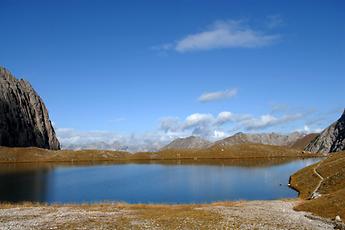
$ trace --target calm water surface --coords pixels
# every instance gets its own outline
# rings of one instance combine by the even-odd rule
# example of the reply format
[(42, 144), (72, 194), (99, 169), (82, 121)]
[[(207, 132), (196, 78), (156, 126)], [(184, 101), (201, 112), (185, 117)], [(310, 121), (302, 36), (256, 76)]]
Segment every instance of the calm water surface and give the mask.
[(202, 163), (196, 164), (176, 162), (172, 164), (154, 164), (150, 163), (132, 164), (90, 165), (85, 166), (67, 165), (42, 165), (20, 164), (0, 164), (0, 201), (9, 201), (13, 202), (26, 201), (35, 201), (53, 203), (72, 203), (111, 201), (124, 201), (130, 203), (201, 203), (228, 200), (238, 200), (243, 199), (250, 200), (288, 198), (296, 197), (298, 193), (286, 186), (290, 175), (302, 168), (316, 162), (321, 159), (301, 159), (297, 160), (289, 160), (278, 162), (271, 161), (260, 162), (256, 161), (236, 162), (216, 162), (207, 165)]

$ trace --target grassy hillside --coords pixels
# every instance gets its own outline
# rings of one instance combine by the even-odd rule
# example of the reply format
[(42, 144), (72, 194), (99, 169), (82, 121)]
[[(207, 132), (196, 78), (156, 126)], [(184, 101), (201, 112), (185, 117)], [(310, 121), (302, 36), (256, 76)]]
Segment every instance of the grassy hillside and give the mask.
[(14, 162), (12, 163), (21, 162), (75, 162), (86, 161), (84, 162), (93, 161), (107, 161), (117, 159), (123, 159), (130, 154), (126, 152), (116, 151), (90, 150), (81, 150), (77, 151), (67, 150), (58, 150), (56, 151), (38, 148), (33, 147), (25, 148), (16, 148), (0, 147), (0, 162)]
[(81, 150), (77, 151), (67, 150), (54, 151), (36, 148), (14, 148), (0, 147), (0, 162), (66, 162), (83, 162), (106, 161), (122, 161), (126, 162), (138, 161), (181, 160), (194, 160), (194, 161), (206, 159), (231, 159), (254, 158), (279, 158), (302, 157), (309, 157), (320, 156), (316, 154), (304, 153), (302, 151), (285, 147), (257, 144), (242, 144), (225, 147), (213, 146), (210, 148), (198, 150), (193, 149), (179, 150), (163, 150), (159, 152), (142, 152), (131, 154), (127, 152), (117, 151), (91, 150)]
[[(309, 211), (324, 217), (333, 218), (338, 215), (343, 219), (345, 219), (345, 152), (331, 154), (327, 159), (303, 169), (291, 176), (291, 185), (300, 192), (300, 197), (306, 199), (310, 197), (312, 193), (317, 187), (321, 181), (320, 187), (316, 190), (321, 196), (320, 198), (307, 200), (300, 205), (296, 207), (296, 210), (300, 210)], [(321, 175), (323, 179), (315, 174), (315, 171)]]
[(250, 143), (246, 144), (242, 144), (223, 147), (221, 146), (215, 145), (209, 148), (200, 150), (193, 149), (189, 150), (178, 150), (174, 149), (168, 150), (163, 150), (159, 152), (153, 153), (137, 153), (131, 156), (132, 158), (139, 159), (205, 159), (229, 159), (252, 158), (264, 158), (287, 157), (301, 157), (318, 156), (320, 155), (308, 153), (307, 154), (295, 149), (291, 149), (286, 147), (258, 144), (253, 144)]
[(318, 136), (320, 135), (317, 133), (312, 133), (310, 134), (309, 134), (299, 139), (289, 147), (296, 149), (304, 150), (307, 145)]

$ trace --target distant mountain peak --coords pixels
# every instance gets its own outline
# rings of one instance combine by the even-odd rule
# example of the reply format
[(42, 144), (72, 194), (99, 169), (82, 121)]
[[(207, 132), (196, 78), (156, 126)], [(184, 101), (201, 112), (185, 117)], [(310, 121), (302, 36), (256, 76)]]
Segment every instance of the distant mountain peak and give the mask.
[(210, 146), (211, 142), (208, 141), (200, 137), (196, 136), (191, 136), (183, 138), (178, 138), (174, 140), (169, 144), (163, 147), (162, 150), (173, 149), (201, 149)]
[(232, 136), (226, 138), (215, 143), (216, 145), (229, 146), (239, 144), (249, 143), (264, 144), (273, 145), (284, 146), (288, 146), (292, 144), (298, 139), (306, 135), (298, 132), (294, 132), (290, 134), (281, 134), (272, 132), (270, 133), (246, 133), (240, 132), (238, 133), (237, 133)]

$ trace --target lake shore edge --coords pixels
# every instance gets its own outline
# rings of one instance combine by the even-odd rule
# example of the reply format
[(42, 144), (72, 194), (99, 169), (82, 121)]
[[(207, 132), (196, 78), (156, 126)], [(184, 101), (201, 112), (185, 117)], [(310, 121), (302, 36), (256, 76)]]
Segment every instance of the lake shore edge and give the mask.
[(122, 151), (100, 150), (50, 150), (32, 147), (0, 147), (0, 163), (39, 163), (43, 162), (52, 163), (60, 163), (67, 162), (71, 163), (78, 162), (121, 162), (128, 163), (144, 161), (188, 161), (192, 160), (196, 162), (199, 160), (201, 161), (214, 160), (231, 160), (254, 159), (266, 159), (270, 158), (274, 159), (285, 158), (311, 158), (324, 157), (324, 154), (310, 153), (306, 153), (300, 150), (285, 147), (257, 144), (239, 144), (226, 149), (207, 149), (197, 150), (193, 149), (185, 150), (164, 150), (156, 152), (146, 152), (130, 153)]

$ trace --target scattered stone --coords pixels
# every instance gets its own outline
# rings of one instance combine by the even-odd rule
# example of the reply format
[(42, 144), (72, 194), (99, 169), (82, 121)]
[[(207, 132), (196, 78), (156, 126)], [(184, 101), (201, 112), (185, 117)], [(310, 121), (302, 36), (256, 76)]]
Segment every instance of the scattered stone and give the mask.
[(339, 215), (338, 214), (335, 218), (335, 221), (339, 222), (343, 222), (342, 221)]

